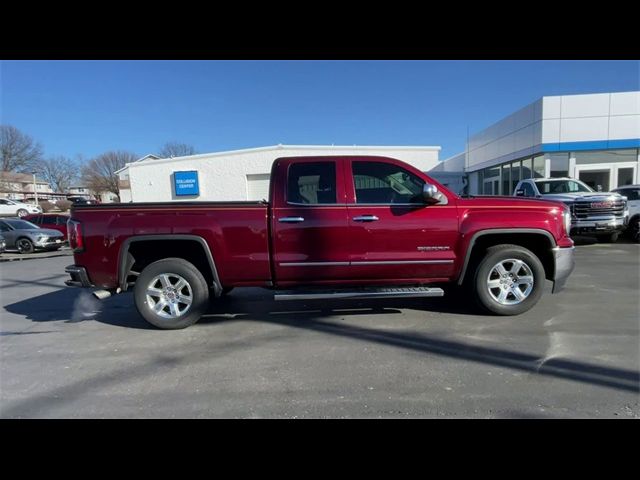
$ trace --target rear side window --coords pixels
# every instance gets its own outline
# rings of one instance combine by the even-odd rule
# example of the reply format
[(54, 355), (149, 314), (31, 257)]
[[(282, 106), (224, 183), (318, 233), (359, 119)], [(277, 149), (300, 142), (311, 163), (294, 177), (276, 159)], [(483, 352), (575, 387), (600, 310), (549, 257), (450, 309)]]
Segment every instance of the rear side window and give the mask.
[(68, 218), (63, 216), (58, 216), (57, 219), (57, 225), (64, 226), (68, 223), (67, 222)]
[(287, 192), (287, 202), (299, 204), (336, 204), (336, 167), (335, 162), (321, 162), (313, 163), (302, 162), (291, 164), (288, 171)]
[(629, 201), (633, 201), (638, 200), (640, 199), (640, 190), (636, 189), (622, 189), (624, 190), (619, 190), (618, 193), (624, 196), (626, 196)]
[(31, 218), (29, 221), (34, 224), (39, 225), (43, 223), (43, 217), (42, 215), (38, 215), (36, 216)]

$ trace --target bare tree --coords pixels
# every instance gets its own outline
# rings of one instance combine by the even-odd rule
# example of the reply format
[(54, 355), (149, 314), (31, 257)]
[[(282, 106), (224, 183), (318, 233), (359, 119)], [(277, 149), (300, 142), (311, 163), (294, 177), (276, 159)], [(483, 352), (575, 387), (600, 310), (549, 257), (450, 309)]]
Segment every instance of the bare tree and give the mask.
[(34, 168), (38, 176), (47, 181), (55, 192), (66, 192), (74, 181), (78, 178), (78, 165), (68, 157), (59, 156), (43, 160), (37, 163)]
[(30, 137), (11, 125), (0, 125), (0, 171), (16, 171), (20, 169), (27, 169), (33, 166), (42, 159), (42, 146)]
[(118, 176), (115, 172), (124, 167), (126, 163), (130, 163), (135, 161), (137, 157), (134, 153), (123, 151), (109, 151), (98, 156), (89, 161), (82, 169), (82, 181), (92, 190), (97, 194), (101, 192), (110, 192), (120, 196), (119, 187)]
[(158, 155), (162, 158), (177, 157), (182, 156), (193, 155), (197, 153), (194, 147), (190, 145), (184, 143), (174, 142), (166, 142), (162, 147)]

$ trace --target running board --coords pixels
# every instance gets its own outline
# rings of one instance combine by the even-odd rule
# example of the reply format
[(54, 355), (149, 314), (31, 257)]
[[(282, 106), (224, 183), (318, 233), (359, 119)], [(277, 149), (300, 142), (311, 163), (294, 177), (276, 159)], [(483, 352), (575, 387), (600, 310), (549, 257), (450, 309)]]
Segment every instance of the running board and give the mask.
[(274, 300), (278, 301), (293, 300), (341, 299), (393, 298), (437, 297), (443, 297), (444, 291), (440, 288), (416, 287), (408, 287), (404, 288), (368, 288), (348, 290), (346, 289), (324, 290), (304, 290), (285, 291), (274, 294)]

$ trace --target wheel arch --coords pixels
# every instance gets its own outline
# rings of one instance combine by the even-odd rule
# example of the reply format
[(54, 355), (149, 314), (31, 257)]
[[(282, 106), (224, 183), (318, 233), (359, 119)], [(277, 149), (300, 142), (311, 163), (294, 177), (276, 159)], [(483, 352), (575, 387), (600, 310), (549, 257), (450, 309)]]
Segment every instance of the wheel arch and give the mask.
[[(173, 257), (180, 258), (190, 261), (199, 269), (213, 289), (216, 296), (221, 295), (222, 287), (213, 255), (205, 239), (197, 235), (179, 234), (170, 235), (140, 235), (127, 238), (121, 246), (118, 259), (118, 284), (121, 291), (126, 291), (129, 285), (128, 278), (136, 261), (134, 254), (147, 244), (152, 247), (151, 252), (146, 259), (148, 263), (165, 258)], [(179, 252), (172, 251), (170, 255), (161, 254), (167, 245), (175, 244), (195, 241), (200, 250), (192, 250), (189, 255)], [(155, 249), (157, 245), (161, 245), (161, 249)], [(193, 262), (194, 257), (201, 261)]]
[(545, 271), (545, 277), (550, 280), (554, 278), (555, 272), (555, 265), (552, 251), (557, 245), (556, 241), (552, 234), (548, 231), (543, 229), (527, 229), (516, 228), (512, 229), (488, 229), (475, 232), (469, 241), (466, 252), (460, 275), (457, 281), (458, 285), (462, 285), (469, 269), (475, 262), (479, 258), (481, 253), (491, 246), (502, 244), (514, 244), (527, 248), (537, 255), (544, 267)]

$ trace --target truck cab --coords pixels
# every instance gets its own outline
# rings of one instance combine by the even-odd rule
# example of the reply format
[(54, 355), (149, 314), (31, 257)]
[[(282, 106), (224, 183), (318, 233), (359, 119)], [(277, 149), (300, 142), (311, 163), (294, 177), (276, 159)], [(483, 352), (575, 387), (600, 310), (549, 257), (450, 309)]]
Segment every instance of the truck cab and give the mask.
[(562, 178), (541, 178), (521, 180), (517, 185), (513, 196), (529, 198), (537, 198), (562, 202), (570, 208), (572, 219), (571, 234), (580, 234), (593, 235), (604, 241), (615, 242), (620, 234), (627, 226), (629, 214), (626, 199), (618, 193), (612, 192), (597, 192), (579, 180), (566, 177)]

